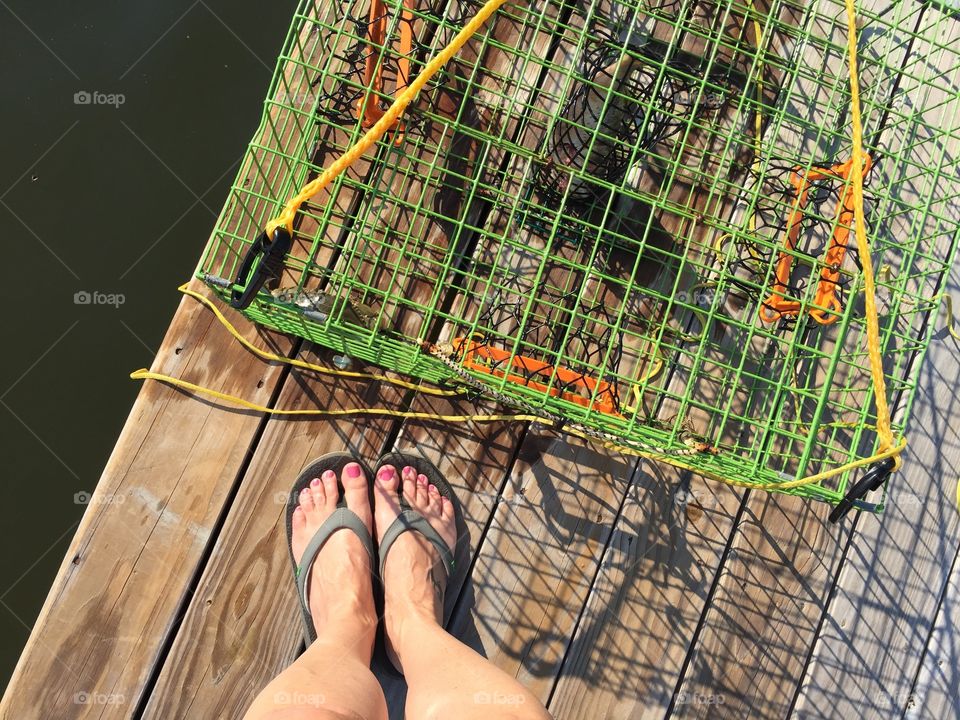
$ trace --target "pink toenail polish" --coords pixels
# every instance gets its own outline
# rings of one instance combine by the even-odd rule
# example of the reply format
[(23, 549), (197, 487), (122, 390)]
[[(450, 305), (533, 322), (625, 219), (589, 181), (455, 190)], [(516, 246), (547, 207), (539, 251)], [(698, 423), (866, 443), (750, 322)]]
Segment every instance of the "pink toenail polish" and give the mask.
[(350, 463), (345, 468), (347, 476), (351, 478), (359, 478), (362, 474), (362, 470), (358, 463)]
[(320, 481), (321, 482), (319, 478), (313, 478), (315, 479), (311, 480), (311, 485), (315, 487), (320, 485)]
[(329, 481), (336, 479), (336, 474), (330, 470), (326, 470), (322, 476), (323, 479)]
[(391, 466), (387, 466), (382, 468), (378, 471), (378, 480), (385, 481), (393, 479), (395, 475), (395, 469)]

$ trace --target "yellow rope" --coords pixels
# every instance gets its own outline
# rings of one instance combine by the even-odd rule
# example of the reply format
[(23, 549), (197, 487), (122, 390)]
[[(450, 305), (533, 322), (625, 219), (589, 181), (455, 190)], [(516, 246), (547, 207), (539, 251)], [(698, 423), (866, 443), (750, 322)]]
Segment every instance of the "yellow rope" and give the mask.
[[(247, 409), (271, 415), (324, 417), (369, 416), (430, 420), (441, 422), (512, 422), (523, 421), (540, 423), (552, 429), (557, 429), (552, 421), (533, 414), (469, 414), (449, 415), (425, 412), (396, 410), (384, 408), (314, 409), (284, 409), (272, 408), (232, 395), (163, 374), (141, 369), (130, 374), (131, 379), (154, 380), (198, 394), (206, 395)], [(728, 478), (717, 473), (684, 462), (673, 456), (643, 451), (616, 443), (600, 441), (567, 425), (562, 432), (617, 452), (663, 462), (729, 485), (747, 488), (758, 488), (757, 484)], [(794, 480), (764, 484), (762, 489), (789, 489), (831, 478), (846, 471), (858, 468), (899, 453), (906, 444), (902, 440), (900, 445), (876, 456), (854, 461), (821, 473)]]
[[(874, 390), (877, 417), (876, 430), (879, 441), (879, 452), (876, 458), (895, 449), (886, 391), (880, 344), (878, 315), (876, 303), (874, 270), (866, 231), (864, 207), (863, 173), (859, 171), (864, 165), (863, 138), (857, 58), (857, 36), (855, 0), (846, 0), (851, 107), (852, 143), (852, 165), (855, 170), (850, 173), (854, 205), (855, 231), (859, 257), (862, 265), (868, 351)], [(899, 450), (891, 455), (895, 460), (894, 470), (899, 469), (902, 463)]]
[(957, 329), (955, 319), (952, 296), (947, 293), (943, 293), (942, 297), (945, 298), (945, 303), (947, 316), (947, 320), (946, 324), (950, 335), (956, 340), (960, 340), (960, 333)]
[(507, 0), (488, 0), (472, 19), (465, 25), (447, 46), (431, 59), (411, 84), (399, 94), (381, 118), (350, 148), (315, 179), (301, 189), (297, 195), (289, 200), (281, 213), (266, 224), (267, 237), (272, 237), (276, 229), (282, 226), (292, 235), (295, 216), (301, 205), (326, 187), (344, 171), (360, 158), (365, 152), (387, 133), (426, 84), (463, 46), (482, 26), (490, 16), (504, 4)]
[(373, 380), (435, 396), (459, 396), (465, 394), (465, 390), (461, 389), (446, 390), (439, 388), (405, 381), (398, 378), (385, 375), (333, 369), (294, 358), (287, 357), (259, 348), (246, 339), (207, 297), (188, 288), (188, 284), (184, 283), (177, 289), (182, 293), (193, 298), (211, 310), (229, 334), (249, 351), (266, 361), (282, 363), (321, 374), (357, 379)]
[(192, 383), (188, 381), (145, 369), (139, 369), (130, 374), (131, 379), (148, 380), (155, 380), (199, 394), (210, 396), (253, 411), (274, 415), (291, 416), (295, 415), (318, 416), (355, 416), (359, 415), (392, 417), (408, 419), (427, 419), (453, 422), (534, 421), (543, 421), (540, 417), (535, 415), (509, 414), (446, 415), (424, 412), (394, 410), (386, 408), (357, 408), (328, 410), (318, 409), (284, 409), (272, 408), (232, 395)]
[[(751, 0), (749, 6), (750, 10), (753, 11), (753, 23), (756, 40), (756, 48), (759, 55), (757, 82), (757, 100), (758, 104), (754, 119), (755, 131), (755, 144), (753, 166), (753, 170), (757, 178), (760, 177), (762, 142), (762, 123), (763, 83), (764, 61), (762, 45), (763, 39), (761, 25), (756, 16), (756, 11)], [(756, 233), (756, 211), (749, 217), (748, 226), (751, 232)]]
[[(548, 427), (557, 429), (552, 421), (533, 414), (473, 414), (447, 415), (434, 413), (394, 410), (383, 408), (357, 408), (332, 410), (310, 409), (284, 409), (272, 408), (178, 378), (141, 368), (130, 375), (131, 379), (159, 381), (197, 394), (210, 396), (234, 405), (269, 415), (329, 417), (356, 416), (377, 416), (407, 419), (419, 419), (443, 422), (474, 422), (517, 421), (538, 422)], [(179, 288), (181, 292), (197, 300), (214, 313), (219, 322), (247, 349), (265, 359), (289, 364), (329, 375), (364, 380), (376, 380), (396, 384), (436, 395), (456, 395), (460, 393), (406, 383), (395, 378), (379, 375), (336, 370), (277, 355), (257, 348), (248, 342), (216, 307), (206, 297), (189, 289), (184, 285)], [(601, 441), (567, 425), (564, 432), (613, 451), (666, 463), (679, 468), (692, 471), (711, 479), (730, 485), (747, 488), (756, 488), (757, 484), (731, 479), (711, 471), (685, 463), (674, 456), (644, 451), (611, 442)], [(849, 463), (815, 475), (784, 482), (764, 485), (764, 489), (788, 489), (821, 481), (899, 453), (906, 444), (902, 439), (900, 445), (884, 453)]]

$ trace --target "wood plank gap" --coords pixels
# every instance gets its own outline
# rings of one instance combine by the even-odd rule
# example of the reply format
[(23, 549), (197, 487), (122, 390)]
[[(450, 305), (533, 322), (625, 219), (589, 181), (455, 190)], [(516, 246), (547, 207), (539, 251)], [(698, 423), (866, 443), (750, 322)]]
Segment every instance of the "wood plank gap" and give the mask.
[(689, 665), (692, 661), (698, 641), (705, 625), (706, 618), (711, 607), (722, 577), (722, 570), (733, 547), (733, 543), (747, 506), (747, 502), (752, 491), (746, 490), (743, 495), (732, 524), (732, 530), (728, 536), (720, 560), (714, 573), (710, 588), (701, 610), (700, 616), (695, 630), (689, 641), (686, 655), (677, 676), (677, 680), (664, 718), (670, 718), (674, 711)]

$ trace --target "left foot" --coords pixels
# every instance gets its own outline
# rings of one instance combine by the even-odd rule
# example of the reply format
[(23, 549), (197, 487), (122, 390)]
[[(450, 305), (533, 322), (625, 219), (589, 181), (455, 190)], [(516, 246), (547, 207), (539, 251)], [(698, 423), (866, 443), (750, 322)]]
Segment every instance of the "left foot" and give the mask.
[[(308, 585), (309, 608), (319, 639), (326, 627), (335, 626), (340, 630), (349, 630), (358, 638), (369, 639), (371, 650), (377, 623), (377, 617), (373, 599), (371, 560), (359, 537), (349, 529), (341, 529), (331, 535), (321, 549), (310, 570)], [(328, 470), (301, 492), (298, 506), (293, 513), (291, 547), (298, 564), (308, 544), (320, 527), (336, 509), (338, 498), (337, 475)], [(372, 513), (368, 492), (368, 481), (359, 463), (348, 463), (339, 477), (347, 507), (357, 514), (372, 534)]]

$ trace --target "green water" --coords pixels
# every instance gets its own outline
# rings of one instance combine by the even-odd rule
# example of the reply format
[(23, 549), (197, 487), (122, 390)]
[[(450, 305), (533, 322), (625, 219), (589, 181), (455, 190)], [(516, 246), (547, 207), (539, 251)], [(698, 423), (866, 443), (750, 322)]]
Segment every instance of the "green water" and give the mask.
[(0, 405), (3, 456), (0, 565), (0, 679), (5, 687), (84, 510), (81, 493), (94, 488), (140, 385), (128, 379), (129, 371), (149, 365), (178, 302), (177, 285), (190, 276), (252, 132), (295, 2), (256, 3), (224, 0), (78, 3), (1, 0), (0, 43), (4, 96), (0, 109), (3, 144), (0, 184), (5, 310)]

